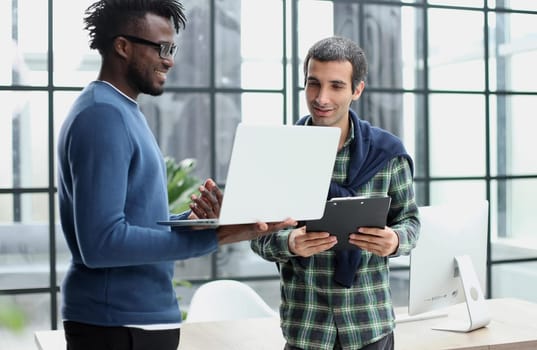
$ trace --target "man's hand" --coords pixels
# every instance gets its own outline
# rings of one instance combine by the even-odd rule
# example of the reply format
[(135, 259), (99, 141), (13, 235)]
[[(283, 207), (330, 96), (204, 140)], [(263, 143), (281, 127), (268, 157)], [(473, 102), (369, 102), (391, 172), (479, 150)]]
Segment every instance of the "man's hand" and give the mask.
[(202, 186), (199, 187), (200, 196), (192, 195), (191, 198), (190, 208), (192, 212), (189, 216), (189, 219), (208, 218), (218, 218), (219, 216), (223, 195), (221, 191), (212, 179), (207, 179)]
[(289, 249), (293, 254), (304, 257), (308, 257), (331, 248), (337, 243), (337, 238), (334, 236), (330, 236), (329, 232), (310, 232), (306, 233), (306, 226), (301, 227), (293, 230), (289, 236)]
[(382, 229), (369, 227), (363, 227), (359, 228), (357, 233), (350, 234), (349, 243), (350, 243), (379, 256), (388, 256), (393, 254), (397, 251), (399, 244), (399, 237), (390, 227), (386, 226)]
[(259, 222), (254, 224), (224, 225), (217, 228), (217, 233), (218, 241), (220, 245), (238, 242), (241, 241), (250, 240), (288, 228), (296, 226), (297, 222), (293, 219), (288, 218), (284, 221), (280, 222), (269, 223)]

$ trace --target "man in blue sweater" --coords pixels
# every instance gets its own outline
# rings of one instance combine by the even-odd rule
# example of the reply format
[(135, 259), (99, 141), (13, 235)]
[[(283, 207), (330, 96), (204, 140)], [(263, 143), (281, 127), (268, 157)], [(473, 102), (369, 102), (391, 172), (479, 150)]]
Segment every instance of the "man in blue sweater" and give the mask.
[[(62, 127), (58, 142), (59, 176), (58, 188), (61, 225), (73, 259), (62, 285), (62, 314), (68, 349), (178, 349), (180, 314), (172, 282), (174, 260), (191, 258), (214, 252), (218, 245), (251, 239), (296, 224), (291, 220), (274, 224), (237, 225), (204, 230), (174, 232), (156, 222), (169, 219), (165, 165), (159, 148), (136, 101), (140, 93), (156, 95), (162, 94), (167, 72), (173, 67), (176, 50), (175, 36), (186, 21), (182, 5), (175, 0), (100, 0), (86, 10), (85, 27), (90, 32), (90, 48), (98, 50), (103, 58), (98, 80), (89, 84), (74, 103)], [(201, 191), (219, 191), (214, 183), (208, 179)], [(195, 197), (194, 201), (200, 208), (204, 208), (204, 199), (212, 196)], [(180, 215), (193, 217), (205, 212), (195, 209)]]

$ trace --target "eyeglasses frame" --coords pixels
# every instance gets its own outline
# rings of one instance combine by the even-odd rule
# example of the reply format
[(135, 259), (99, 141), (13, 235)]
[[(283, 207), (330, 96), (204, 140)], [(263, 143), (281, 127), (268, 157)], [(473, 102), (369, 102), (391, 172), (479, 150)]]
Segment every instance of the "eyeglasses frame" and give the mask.
[(126, 39), (131, 42), (153, 47), (159, 50), (159, 56), (163, 59), (174, 58), (177, 52), (177, 47), (174, 43), (166, 42), (159, 43), (135, 36), (124, 34), (119, 34), (114, 37), (114, 39), (118, 37), (122, 37)]

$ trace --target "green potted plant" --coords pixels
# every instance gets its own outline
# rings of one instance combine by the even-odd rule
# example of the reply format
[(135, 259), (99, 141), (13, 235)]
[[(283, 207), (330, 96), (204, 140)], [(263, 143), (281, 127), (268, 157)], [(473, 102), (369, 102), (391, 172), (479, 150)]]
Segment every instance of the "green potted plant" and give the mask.
[(165, 157), (165, 159), (167, 170), (167, 186), (169, 207), (170, 213), (178, 213), (187, 210), (189, 207), (190, 197), (193, 193), (197, 192), (199, 187), (202, 183), (201, 180), (194, 175), (192, 173), (196, 165), (196, 160), (192, 158), (186, 158), (178, 162), (172, 157)]
[(20, 331), (24, 328), (26, 321), (26, 316), (23, 311), (14, 304), (0, 303), (0, 328), (4, 327), (13, 331)]
[[(173, 157), (165, 157), (165, 159), (167, 170), (167, 180), (169, 209), (171, 213), (179, 213), (189, 209), (190, 196), (198, 191), (199, 187), (203, 182), (192, 173), (196, 165), (196, 160), (192, 158), (187, 158), (177, 162)], [(192, 284), (187, 280), (174, 280), (173, 282), (175, 287), (191, 288)], [(187, 314), (186, 311), (182, 311), (182, 320), (186, 319)], [(178, 300), (181, 301), (181, 296), (178, 296)]]

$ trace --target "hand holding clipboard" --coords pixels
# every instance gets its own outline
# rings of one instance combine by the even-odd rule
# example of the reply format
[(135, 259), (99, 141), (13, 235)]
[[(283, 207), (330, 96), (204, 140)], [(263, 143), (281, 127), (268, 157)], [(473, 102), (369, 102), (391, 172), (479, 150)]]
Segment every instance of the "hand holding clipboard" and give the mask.
[(333, 198), (326, 202), (324, 214), (322, 218), (317, 220), (310, 220), (305, 222), (307, 231), (312, 232), (326, 231), (333, 235), (337, 236), (338, 242), (331, 250), (340, 250), (359, 249), (355, 246), (348, 243), (350, 233), (355, 233), (358, 227), (373, 227), (384, 228), (387, 221), (387, 216), (391, 200), (390, 196), (380, 196), (378, 197), (355, 197)]

